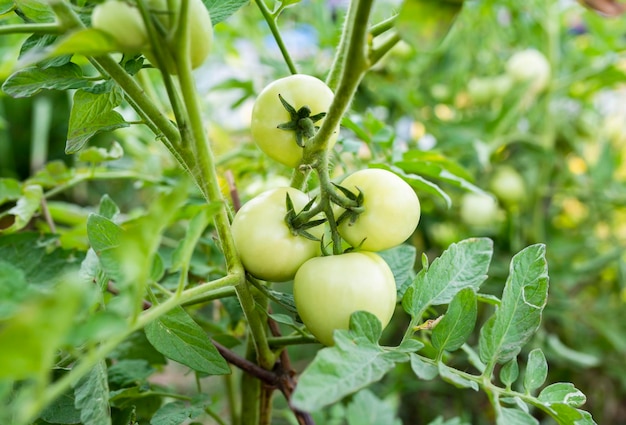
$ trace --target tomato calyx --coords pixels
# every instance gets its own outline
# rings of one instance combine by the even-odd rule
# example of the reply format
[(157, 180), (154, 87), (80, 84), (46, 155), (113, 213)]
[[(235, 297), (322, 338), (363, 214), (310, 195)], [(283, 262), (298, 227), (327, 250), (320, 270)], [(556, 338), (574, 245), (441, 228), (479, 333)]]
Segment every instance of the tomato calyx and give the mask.
[(363, 207), (363, 203), (364, 197), (363, 193), (358, 187), (356, 188), (358, 193), (354, 193), (348, 189), (341, 186), (333, 183), (334, 186), (350, 201), (355, 205), (351, 206), (344, 207), (345, 211), (340, 215), (336, 221), (338, 225), (347, 220), (350, 225), (354, 223), (360, 214), (364, 211)]
[(290, 116), (290, 121), (278, 125), (277, 128), (287, 131), (295, 131), (296, 142), (299, 147), (304, 148), (305, 142), (314, 136), (319, 127), (313, 124), (326, 116), (326, 112), (322, 112), (311, 116), (312, 111), (308, 106), (304, 105), (297, 110), (290, 104), (278, 93), (279, 100)]
[(300, 212), (296, 213), (291, 197), (287, 193), (286, 198), (286, 208), (287, 212), (285, 216), (285, 221), (291, 232), (295, 236), (300, 236), (313, 241), (320, 241), (320, 239), (309, 232), (309, 230), (326, 222), (326, 219), (305, 220), (305, 219), (310, 213), (312, 208), (315, 203), (315, 198), (309, 201)]

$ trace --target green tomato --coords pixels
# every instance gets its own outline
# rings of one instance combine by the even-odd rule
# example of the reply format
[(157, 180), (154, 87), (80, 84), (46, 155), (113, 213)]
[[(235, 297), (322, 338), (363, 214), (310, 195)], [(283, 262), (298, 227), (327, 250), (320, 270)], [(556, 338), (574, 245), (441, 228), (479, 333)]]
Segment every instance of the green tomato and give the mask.
[(540, 51), (533, 49), (527, 49), (516, 53), (510, 57), (506, 64), (506, 73), (515, 81), (529, 84), (529, 89), (534, 93), (538, 93), (546, 88), (550, 80), (551, 68), (547, 58)]
[[(263, 152), (276, 161), (293, 168), (297, 167), (302, 158), (303, 148), (297, 143), (295, 130), (281, 130), (278, 126), (291, 121), (291, 116), (280, 100), (279, 95), (296, 110), (305, 106), (309, 108), (312, 116), (328, 111), (334, 97), (333, 92), (320, 80), (312, 76), (297, 74), (276, 80), (264, 88), (256, 99), (252, 112), (251, 125), (252, 136), (255, 142)], [(338, 127), (333, 133), (329, 141), (329, 149), (335, 144), (339, 131)], [(324, 117), (313, 124), (320, 127), (324, 121)]]
[[(358, 215), (354, 221), (347, 219), (342, 221), (338, 227), (340, 235), (349, 243), (366, 251), (379, 251), (391, 248), (402, 243), (410, 237), (417, 227), (421, 213), (419, 200), (412, 187), (394, 173), (381, 169), (365, 169), (356, 172), (347, 177), (340, 185), (356, 194), (360, 190), (363, 195), (363, 204), (364, 212)], [(341, 209), (337, 213), (337, 218), (343, 213)]]
[(481, 227), (490, 227), (498, 218), (498, 206), (496, 201), (493, 197), (486, 194), (474, 193), (465, 193), (461, 200), (461, 207), (460, 212), (462, 221), (470, 226)]
[(396, 287), (392, 271), (383, 259), (375, 253), (362, 251), (338, 255), (312, 258), (301, 266), (295, 276), (293, 292), (297, 311), (303, 322), (311, 333), (324, 345), (333, 345), (333, 333), (335, 329), (348, 329), (350, 315), (357, 311), (366, 311), (375, 315), (380, 321), (384, 329), (390, 321), (396, 305)]
[(525, 183), (521, 175), (513, 168), (506, 166), (502, 166), (495, 171), (490, 183), (490, 188), (495, 195), (505, 204), (511, 205), (518, 204), (524, 200), (526, 196), (526, 192)]
[(112, 37), (123, 51), (135, 52), (139, 51), (148, 44), (148, 38), (146, 28), (139, 10), (125, 2), (114, 0), (109, 0), (100, 4), (94, 8), (91, 18), (93, 28), (103, 31)]
[[(292, 280), (298, 269), (304, 262), (320, 253), (320, 243), (292, 233), (285, 220), (286, 212), (286, 195), (289, 194), (294, 206), (295, 211), (299, 212), (309, 201), (308, 195), (294, 188), (277, 188), (262, 193), (243, 205), (236, 215), (232, 223), (232, 231), (234, 242), (241, 260), (246, 270), (252, 275), (260, 279), (277, 282)], [(308, 231), (316, 237), (321, 237), (324, 227), (320, 225)]]
[[(189, 0), (188, 11), (189, 20), (188, 20), (190, 43), (190, 57), (192, 69), (196, 69), (204, 63), (211, 50), (213, 42), (213, 27), (209, 12), (202, 0)], [(175, 23), (171, 17), (174, 13), (168, 11), (168, 0), (148, 0), (149, 7), (165, 29), (172, 30)], [(172, 74), (176, 74), (176, 66), (172, 63), (167, 63), (168, 72)], [(146, 57), (154, 64), (154, 56), (152, 52), (146, 52)], [(180, 0), (176, 0), (174, 3), (175, 10), (178, 11), (180, 7)], [(171, 46), (172, 50), (178, 46)]]

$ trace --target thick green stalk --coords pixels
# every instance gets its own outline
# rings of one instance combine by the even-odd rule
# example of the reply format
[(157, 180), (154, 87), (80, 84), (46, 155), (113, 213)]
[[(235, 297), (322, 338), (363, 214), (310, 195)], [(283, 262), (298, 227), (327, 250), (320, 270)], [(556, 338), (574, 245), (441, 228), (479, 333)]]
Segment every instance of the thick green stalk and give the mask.
[[(187, 12), (188, 0), (182, 0), (181, 5), (181, 16), (177, 36), (177, 49), (176, 60), (178, 68), (181, 93), (187, 109), (190, 131), (196, 161), (192, 170), (192, 174), (209, 202), (223, 200), (219, 186), (216, 172), (214, 156), (209, 146), (208, 138), (202, 118), (201, 110), (192, 73), (190, 56), (188, 52), (190, 43), (186, 16)], [(258, 357), (259, 364), (266, 369), (271, 369), (276, 358), (269, 347), (262, 319), (256, 309), (256, 305), (247, 282), (242, 281), (235, 288), (245, 316), (249, 324)], [(230, 227), (229, 216), (224, 202), (224, 206), (215, 218), (215, 224), (229, 272), (243, 273), (243, 269), (236, 250)]]
[(315, 166), (319, 159), (320, 152), (327, 154), (328, 141), (333, 132), (337, 129), (344, 115), (347, 110), (362, 79), (369, 67), (367, 50), (368, 22), (373, 0), (354, 0), (351, 4), (349, 14), (344, 31), (349, 31), (350, 35), (348, 42), (344, 64), (351, 64), (341, 67), (341, 74), (333, 101), (322, 125), (314, 137), (306, 144), (302, 164)]

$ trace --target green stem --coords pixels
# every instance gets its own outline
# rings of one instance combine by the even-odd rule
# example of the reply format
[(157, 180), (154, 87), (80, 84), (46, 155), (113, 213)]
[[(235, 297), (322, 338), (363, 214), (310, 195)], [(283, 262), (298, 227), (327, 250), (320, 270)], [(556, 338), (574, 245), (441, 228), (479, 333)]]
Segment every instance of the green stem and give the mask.
[(352, 33), (352, 27), (354, 20), (354, 15), (356, 12), (356, 1), (351, 1), (345, 18), (344, 25), (341, 33), (341, 37), (329, 72), (326, 81), (327, 86), (333, 91), (335, 91), (340, 82), (341, 76), (346, 66), (346, 58), (347, 50)]
[(369, 56), (371, 65), (375, 64), (383, 58), (396, 44), (402, 40), (400, 36), (396, 31), (386, 40), (379, 46), (371, 51)]
[(0, 25), (0, 35), (13, 34), (19, 33), (38, 34), (61, 34), (64, 32), (65, 28), (57, 23), (42, 23), (38, 24), (24, 24), (4, 25)]
[(398, 15), (396, 14), (374, 25), (372, 25), (369, 31), (370, 35), (374, 37), (378, 36), (393, 28), (394, 28)]
[[(261, 381), (255, 377), (247, 373), (243, 373), (241, 377), (241, 385), (240, 389), (241, 393), (241, 425), (258, 425), (260, 409)], [(249, 338), (246, 347), (246, 359), (253, 362), (257, 356), (252, 338)]]
[(50, 191), (45, 192), (44, 197), (48, 199), (71, 188), (84, 181), (99, 180), (130, 179), (135, 179), (155, 183), (161, 182), (160, 178), (155, 178), (154, 176), (142, 175), (132, 171), (90, 171), (88, 172), (81, 172), (73, 177), (72, 179), (49, 190)]
[[(184, 53), (189, 50), (189, 31), (183, 28), (187, 26), (186, 11), (187, 0), (182, 1), (180, 25), (177, 35), (177, 43), (176, 60), (178, 67), (181, 93), (187, 110), (195, 157), (193, 175), (208, 201), (223, 201), (218, 182), (213, 154), (209, 147), (207, 136), (202, 119), (201, 110), (192, 73), (190, 55)], [(263, 321), (256, 308), (256, 303), (245, 280), (235, 287), (237, 295), (250, 328), (258, 357), (259, 365), (264, 368), (271, 369), (275, 361), (275, 357), (268, 345)], [(215, 218), (215, 224), (229, 272), (243, 273), (243, 269), (236, 250), (230, 227), (228, 212), (225, 204)]]
[(287, 66), (292, 74), (297, 74), (298, 72), (296, 67), (285, 45), (277, 25), (276, 19), (272, 14), (263, 0), (255, 0), (255, 2), (259, 8), (279, 48)]
[(319, 342), (313, 337), (302, 335), (290, 335), (292, 336), (270, 337), (268, 339), (269, 346), (275, 349), (291, 345), (312, 344)]
[(367, 48), (368, 22), (373, 0), (354, 0), (351, 4), (345, 30), (350, 34), (346, 50), (345, 63), (350, 65), (341, 67), (341, 73), (333, 101), (322, 125), (314, 137), (307, 143), (304, 151), (302, 164), (316, 166), (315, 162), (319, 160), (319, 152), (326, 154), (329, 138), (337, 129), (352, 100), (361, 80), (369, 67)]

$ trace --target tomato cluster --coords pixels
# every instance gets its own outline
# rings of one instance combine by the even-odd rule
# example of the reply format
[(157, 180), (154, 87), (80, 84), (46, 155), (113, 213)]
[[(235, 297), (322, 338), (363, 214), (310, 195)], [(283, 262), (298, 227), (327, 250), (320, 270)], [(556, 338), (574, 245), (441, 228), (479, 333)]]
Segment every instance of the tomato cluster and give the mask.
[[(232, 228), (235, 244), (244, 267), (252, 277), (272, 282), (293, 281), (293, 294), (298, 314), (309, 331), (323, 344), (332, 346), (334, 329), (348, 329), (351, 313), (362, 310), (374, 314), (384, 327), (389, 323), (396, 305), (396, 285), (390, 266), (375, 252), (391, 248), (406, 241), (416, 229), (420, 216), (420, 203), (412, 187), (393, 172), (381, 169), (365, 169), (354, 172), (337, 185), (319, 185), (321, 194), (313, 198), (298, 189), (282, 187), (263, 192), (242, 206), (233, 219)], [(333, 93), (321, 80), (305, 75), (293, 75), (275, 81), (261, 91), (253, 108), (251, 126), (252, 137), (261, 150), (277, 161), (295, 168), (301, 167), (306, 146), (322, 124), (333, 100)], [(325, 146), (332, 147), (339, 133), (337, 128)], [(330, 255), (326, 252), (331, 244), (335, 255)]]
[[(115, 41), (120, 51), (131, 53), (143, 53), (154, 65), (155, 61), (154, 50), (150, 43), (145, 23), (138, 8), (124, 1), (118, 0), (108, 0), (97, 5), (92, 12), (92, 27), (105, 33)], [(213, 40), (213, 30), (210, 15), (202, 0), (190, 0), (188, 7), (188, 22), (189, 38), (191, 40), (189, 53), (192, 70), (198, 67), (206, 60), (211, 49)], [(165, 0), (147, 0), (147, 5), (157, 25), (168, 33), (175, 30), (176, 22), (175, 18), (180, 8), (180, 0), (169, 2)], [(168, 57), (164, 58), (165, 66), (170, 73), (176, 73), (176, 68), (171, 53), (179, 48), (172, 43), (165, 43), (166, 50), (168, 50)], [(164, 40), (169, 41), (174, 39), (171, 34), (167, 34)], [(171, 11), (168, 6), (172, 7)]]

